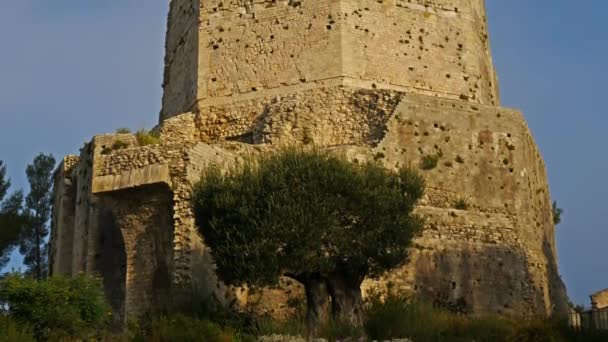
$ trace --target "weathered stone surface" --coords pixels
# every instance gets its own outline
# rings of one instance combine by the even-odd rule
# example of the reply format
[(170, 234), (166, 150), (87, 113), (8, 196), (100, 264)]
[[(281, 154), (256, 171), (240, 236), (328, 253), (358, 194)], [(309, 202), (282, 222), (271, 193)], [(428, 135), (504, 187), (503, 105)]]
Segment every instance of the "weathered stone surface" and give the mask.
[(590, 297), (591, 297), (592, 308), (597, 310), (601, 310), (607, 308), (608, 308), (608, 289), (607, 289), (600, 291), (591, 295)]
[[(222, 301), (281, 316), (292, 309), (293, 299), (302, 297), (302, 287), (286, 278), (276, 289), (227, 288), (216, 278), (210, 252), (196, 229), (190, 202), (190, 185), (199, 179), (201, 170), (211, 164), (226, 168), (245, 158), (270, 152), (286, 144), (313, 144), (355, 160), (377, 159), (390, 169), (405, 164), (417, 166), (430, 158), (437, 162), (424, 170), (428, 189), (417, 210), (428, 219), (423, 233), (414, 244), (409, 262), (379, 279), (365, 281), (363, 291), (392, 289), (462, 311), (478, 313), (537, 314), (565, 313), (567, 309), (567, 294), (558, 274), (550, 198), (544, 164), (521, 113), (498, 106), (498, 92), (487, 41), (483, 0), (404, 1), (400, 0), (207, 1), (173, 0), (169, 17), (163, 106), (158, 131), (163, 143), (141, 147), (131, 134), (100, 135), (84, 146), (79, 157), (67, 157), (56, 172), (50, 271), (63, 274), (92, 273), (102, 274), (110, 302), (120, 318), (160, 304), (169, 289), (186, 285), (205, 293), (213, 293)], [(470, 205), (460, 208), (454, 203), (465, 198)]]

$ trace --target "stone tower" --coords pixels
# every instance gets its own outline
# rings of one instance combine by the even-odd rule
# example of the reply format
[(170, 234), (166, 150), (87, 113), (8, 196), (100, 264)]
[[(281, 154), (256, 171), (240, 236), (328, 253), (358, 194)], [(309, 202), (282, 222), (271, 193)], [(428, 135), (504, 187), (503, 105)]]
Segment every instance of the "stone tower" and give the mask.
[(191, 111), (205, 113), (201, 118), (206, 128), (203, 134), (209, 140), (229, 139), (251, 132), (253, 123), (268, 99), (307, 92), (316, 97), (315, 90), (326, 89), (330, 94), (339, 89), (383, 89), (463, 100), (474, 103), (498, 105), (497, 83), (489, 49), (484, 0), (438, 0), (434, 1), (388, 0), (375, 2), (346, 0), (248, 0), (210, 1), (172, 0), (166, 44), (166, 60), (163, 105), (160, 121), (180, 113)]
[(132, 134), (110, 134), (97, 136), (81, 150), (80, 156), (67, 156), (57, 172), (51, 246), (51, 272), (69, 274), (84, 272), (102, 275), (107, 296), (120, 318), (158, 304), (175, 286), (195, 286), (227, 299), (263, 310), (286, 311), (289, 297), (298, 294), (297, 285), (251, 293), (242, 289), (228, 289), (216, 279), (209, 254), (195, 226), (189, 203), (189, 187), (207, 164), (227, 166), (246, 155), (267, 153), (284, 144), (314, 144), (358, 160), (377, 159), (390, 169), (402, 164), (419, 165), (427, 180), (427, 193), (417, 209), (427, 220), (423, 234), (414, 243), (409, 263), (379, 279), (366, 281), (363, 288), (395, 289), (461, 311), (483, 313), (550, 314), (567, 310), (567, 294), (558, 274), (550, 198), (543, 161), (521, 113), (499, 106), (498, 87), (489, 49), (484, 0), (171, 0), (167, 29), (163, 105), (157, 130), (162, 138), (159, 144), (142, 146)]

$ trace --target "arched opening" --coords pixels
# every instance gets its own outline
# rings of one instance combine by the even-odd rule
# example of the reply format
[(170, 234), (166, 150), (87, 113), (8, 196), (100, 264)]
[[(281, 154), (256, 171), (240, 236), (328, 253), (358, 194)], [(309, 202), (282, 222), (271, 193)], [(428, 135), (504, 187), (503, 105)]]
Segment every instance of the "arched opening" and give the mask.
[(138, 315), (147, 311), (156, 309), (168, 303), (168, 295), (171, 289), (173, 260), (173, 194), (166, 184), (152, 184), (139, 187), (109, 192), (99, 196), (99, 241), (96, 268), (102, 277), (107, 299), (113, 310), (116, 322), (120, 324), (129, 316)]
[(97, 264), (100, 266), (100, 271), (103, 281), (103, 285), (106, 298), (112, 310), (115, 323), (121, 325), (125, 318), (126, 284), (127, 258), (124, 239), (121, 231), (114, 214), (110, 208), (101, 208), (99, 215), (99, 224), (100, 228), (99, 243), (99, 251)]

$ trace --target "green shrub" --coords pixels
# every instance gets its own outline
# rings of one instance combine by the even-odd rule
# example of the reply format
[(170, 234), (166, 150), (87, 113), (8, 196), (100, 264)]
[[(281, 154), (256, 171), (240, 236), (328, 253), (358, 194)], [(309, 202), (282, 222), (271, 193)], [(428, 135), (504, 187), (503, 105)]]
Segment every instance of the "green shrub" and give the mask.
[(495, 316), (491, 315), (478, 317), (458, 314), (422, 303), (418, 303), (399, 295), (389, 294), (383, 300), (379, 294), (372, 294), (366, 301), (364, 327), (369, 340), (387, 340), (399, 338), (409, 338), (414, 341), (433, 342), (451, 341), (458, 342), (557, 342), (591, 342), (608, 341), (608, 331), (591, 330), (587, 331), (579, 331), (569, 328), (566, 321), (542, 318), (520, 318)]
[(197, 341), (214, 342), (226, 342), (247, 340), (244, 336), (235, 333), (230, 329), (222, 329), (219, 325), (208, 320), (195, 318), (180, 314), (174, 314), (176, 315), (162, 316), (152, 322), (149, 326), (142, 328), (135, 328), (141, 330), (133, 332), (132, 341), (149, 341), (153, 342), (174, 341), (193, 342)]
[(523, 322), (515, 325), (513, 330), (507, 340), (510, 342), (552, 342), (565, 341), (557, 333), (551, 321), (538, 319), (534, 319), (532, 320)]
[(453, 208), (459, 210), (468, 210), (470, 207), (470, 200), (464, 197), (460, 197), (456, 199), (453, 204)]
[(457, 314), (422, 303), (418, 303), (400, 295), (389, 294), (382, 300), (379, 295), (373, 295), (367, 300), (364, 326), (368, 338), (372, 340), (388, 340), (398, 338), (409, 338), (415, 341), (489, 341), (493, 342), (504, 341), (513, 331), (510, 324), (507, 320), (493, 317), (477, 318)]
[(376, 295), (371, 295), (366, 304), (366, 319), (364, 323), (364, 328), (369, 338), (376, 340), (387, 340), (393, 338), (405, 338), (409, 336), (408, 328), (400, 323), (409, 313), (409, 302), (404, 296), (389, 296), (384, 302), (378, 294)]
[(105, 326), (110, 315), (109, 309), (105, 302), (102, 288), (100, 283), (97, 279), (81, 276), (75, 278), (53, 277), (43, 281), (39, 281), (19, 275), (11, 275), (0, 281), (0, 303), (7, 308), (7, 312), (16, 322), (31, 326), (35, 335), (44, 340), (52, 336), (57, 338), (66, 337), (86, 339), (94, 335)]
[(112, 153), (113, 151), (114, 150), (110, 147), (106, 147), (102, 149), (101, 153), (102, 155), (106, 155)]
[(321, 326), (320, 336), (326, 339), (330, 342), (350, 340), (351, 341), (359, 341), (365, 337), (365, 332), (363, 328), (355, 326), (352, 323), (333, 320), (330, 320)]
[(125, 142), (120, 140), (118, 140), (114, 142), (112, 146), (112, 150), (118, 150), (126, 148), (129, 146), (128, 143)]
[(304, 316), (298, 315), (294, 315), (283, 320), (276, 319), (267, 315), (256, 317), (253, 320), (253, 329), (248, 332), (256, 336), (267, 336), (277, 334), (287, 336), (306, 336), (306, 328), (304, 322)]
[(139, 145), (142, 146), (153, 145), (162, 143), (161, 142), (160, 135), (158, 132), (154, 132), (148, 131), (144, 129), (141, 129), (135, 133), (135, 135)]
[(34, 342), (35, 340), (32, 330), (29, 326), (15, 321), (9, 317), (3, 316), (0, 315), (0, 342)]
[(119, 128), (116, 130), (116, 134), (130, 134), (132, 133), (131, 129), (127, 128), (122, 127), (124, 128)]
[(424, 170), (429, 170), (433, 169), (437, 166), (440, 156), (439, 154), (434, 154), (432, 155), (426, 155), (422, 156), (420, 163), (420, 168)]

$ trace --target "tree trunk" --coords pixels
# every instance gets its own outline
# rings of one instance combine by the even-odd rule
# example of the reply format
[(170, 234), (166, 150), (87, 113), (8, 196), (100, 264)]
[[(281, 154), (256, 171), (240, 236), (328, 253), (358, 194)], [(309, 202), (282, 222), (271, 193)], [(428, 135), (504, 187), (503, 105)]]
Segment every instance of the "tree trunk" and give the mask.
[(306, 325), (308, 338), (311, 339), (319, 336), (320, 330), (323, 324), (329, 320), (329, 304), (329, 293), (327, 283), (325, 279), (319, 276), (312, 276), (302, 281), (305, 287), (307, 307), (306, 320)]
[[(35, 275), (36, 279), (40, 281), (42, 279), (41, 260), (41, 249), (40, 251), (41, 246), (40, 239), (41, 241), (40, 234), (40, 230), (38, 226), (36, 224), (35, 229), (36, 251), (35, 258), (36, 262), (35, 271)], [(35, 221), (40, 221), (40, 218)]]
[(340, 274), (332, 275), (328, 278), (329, 291), (332, 301), (332, 313), (334, 321), (349, 323), (357, 327), (361, 326), (363, 322), (362, 315), (362, 297), (360, 287), (361, 281), (344, 276)]

